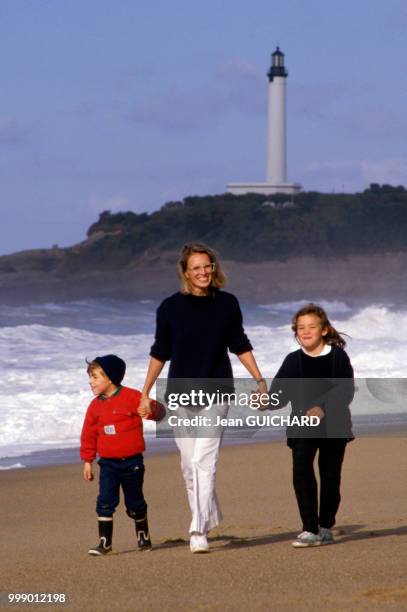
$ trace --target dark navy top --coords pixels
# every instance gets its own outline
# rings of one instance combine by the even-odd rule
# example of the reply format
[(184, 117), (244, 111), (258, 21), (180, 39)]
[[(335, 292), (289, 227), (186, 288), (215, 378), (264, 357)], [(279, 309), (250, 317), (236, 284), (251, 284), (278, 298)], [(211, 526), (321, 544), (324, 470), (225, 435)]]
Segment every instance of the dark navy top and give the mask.
[(334, 345), (329, 354), (320, 356), (309, 356), (300, 349), (289, 354), (285, 358), (272, 383), (270, 392), (279, 394), (280, 400), (279, 409), (290, 402), (292, 407), (292, 414), (299, 416), (305, 415), (308, 409), (315, 405), (320, 406), (326, 415), (318, 428), (288, 428), (287, 433), (289, 438), (300, 437), (324, 437), (353, 439), (351, 416), (349, 407), (354, 395), (354, 373), (349, 357), (343, 349)]
[(228, 351), (237, 354), (252, 350), (252, 346), (243, 329), (242, 316), (237, 298), (230, 293), (215, 289), (207, 296), (177, 293), (164, 300), (160, 305), (157, 311), (155, 342), (151, 348), (150, 355), (162, 361), (170, 360), (169, 378), (205, 378), (232, 379), (232, 370)]

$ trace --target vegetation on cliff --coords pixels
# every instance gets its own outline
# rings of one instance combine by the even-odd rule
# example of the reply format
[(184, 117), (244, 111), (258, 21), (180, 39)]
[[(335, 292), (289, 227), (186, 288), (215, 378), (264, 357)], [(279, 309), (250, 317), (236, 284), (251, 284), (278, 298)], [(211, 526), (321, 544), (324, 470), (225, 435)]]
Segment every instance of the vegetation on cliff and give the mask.
[(403, 187), (373, 184), (363, 192), (354, 194), (330, 194), (315, 192), (302, 192), (292, 200), (284, 195), (267, 196), (254, 194), (235, 196), (228, 193), (216, 196), (188, 197), (181, 201), (167, 203), (159, 210), (150, 214), (127, 212), (113, 213), (105, 210), (89, 229), (87, 238), (83, 243), (64, 249), (39, 250), (0, 258), (0, 272), (10, 272), (22, 268), (40, 273), (53, 272), (65, 274), (106, 270), (123, 269), (143, 261), (153, 262), (161, 258), (163, 253), (177, 253), (183, 243), (193, 240), (206, 242), (218, 250), (224, 259), (257, 262), (271, 260), (286, 260), (297, 256), (340, 257), (352, 255), (407, 251), (407, 190)]
[(110, 261), (111, 265), (126, 265), (146, 252), (177, 251), (182, 243), (192, 240), (207, 242), (219, 251), (224, 258), (242, 261), (284, 260), (296, 256), (312, 255), (323, 256), (341, 256), (372, 253), (380, 251), (407, 251), (407, 190), (403, 187), (373, 184), (369, 188), (358, 194), (327, 194), (316, 192), (304, 192), (297, 195), (293, 201), (283, 195), (267, 196), (252, 194), (237, 196), (229, 194), (201, 197), (187, 197), (183, 201), (166, 203), (160, 210), (149, 215), (129, 212), (112, 214), (108, 211), (102, 213), (98, 221), (89, 228), (88, 238), (100, 237), (89, 246), (88, 257), (96, 263), (103, 260)]

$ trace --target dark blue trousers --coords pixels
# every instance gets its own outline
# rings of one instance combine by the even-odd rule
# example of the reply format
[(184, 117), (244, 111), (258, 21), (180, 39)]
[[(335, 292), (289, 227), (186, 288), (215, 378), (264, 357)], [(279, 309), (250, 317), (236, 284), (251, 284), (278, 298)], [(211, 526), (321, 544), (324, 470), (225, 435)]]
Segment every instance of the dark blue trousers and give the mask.
[(124, 499), (127, 514), (132, 518), (144, 518), (147, 510), (147, 505), (143, 495), (144, 465), (142, 454), (137, 454), (132, 457), (121, 459), (116, 459), (100, 458), (98, 462), (100, 467), (99, 486), (99, 494), (97, 498), (96, 511), (99, 517), (111, 517), (115, 511), (120, 501), (120, 487), (123, 489)]

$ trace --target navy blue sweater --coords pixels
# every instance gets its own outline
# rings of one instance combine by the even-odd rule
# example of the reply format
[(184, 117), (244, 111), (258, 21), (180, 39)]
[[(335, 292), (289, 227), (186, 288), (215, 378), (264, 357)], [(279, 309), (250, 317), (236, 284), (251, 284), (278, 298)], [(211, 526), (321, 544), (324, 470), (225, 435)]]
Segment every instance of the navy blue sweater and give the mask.
[(170, 360), (169, 378), (201, 378), (232, 379), (232, 370), (228, 351), (238, 354), (253, 350), (252, 346), (243, 329), (242, 316), (238, 301), (235, 296), (224, 291), (214, 290), (207, 296), (197, 296), (178, 292), (163, 301), (157, 311), (155, 342), (151, 348), (150, 355), (161, 361)]

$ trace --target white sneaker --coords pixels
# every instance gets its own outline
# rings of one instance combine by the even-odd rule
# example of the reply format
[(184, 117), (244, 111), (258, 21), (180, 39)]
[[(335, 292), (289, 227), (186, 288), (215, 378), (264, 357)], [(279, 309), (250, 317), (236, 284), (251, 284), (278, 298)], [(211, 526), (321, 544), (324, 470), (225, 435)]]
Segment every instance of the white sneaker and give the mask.
[(318, 546), (322, 544), (321, 536), (308, 531), (304, 531), (298, 535), (296, 539), (292, 542), (292, 546), (297, 547), (305, 547)]
[(334, 538), (331, 529), (322, 527), (320, 527), (319, 530), (319, 535), (321, 539), (321, 544), (333, 544), (334, 542)]
[(190, 549), (192, 553), (205, 553), (209, 552), (209, 547), (206, 535), (202, 534), (192, 534), (190, 538)]

